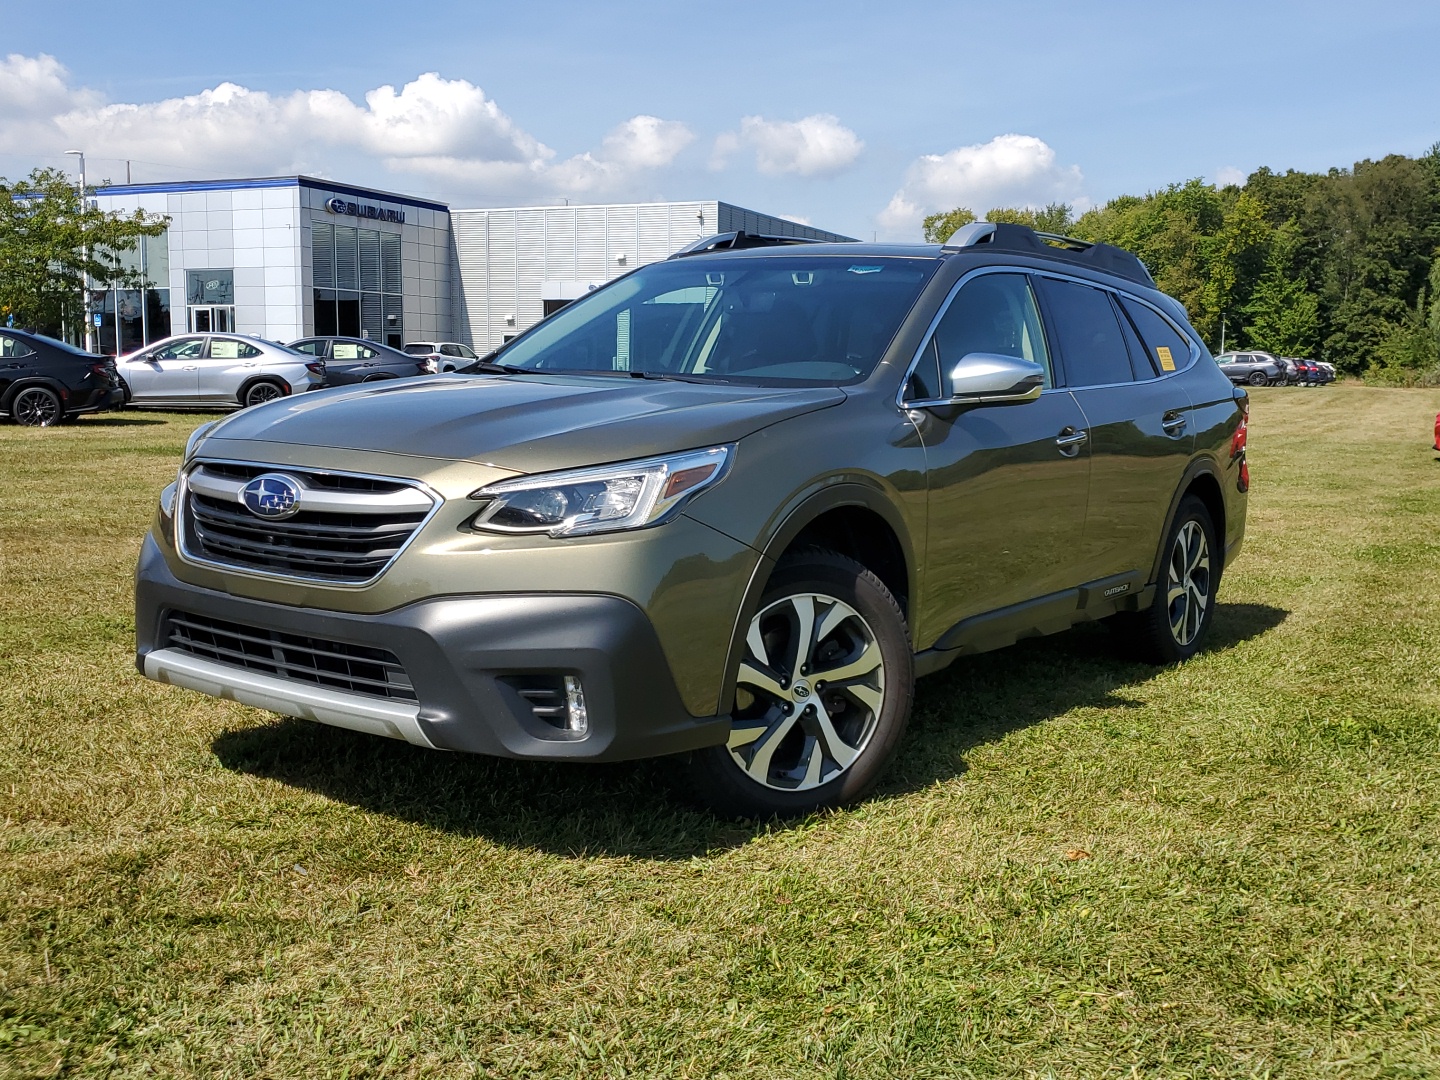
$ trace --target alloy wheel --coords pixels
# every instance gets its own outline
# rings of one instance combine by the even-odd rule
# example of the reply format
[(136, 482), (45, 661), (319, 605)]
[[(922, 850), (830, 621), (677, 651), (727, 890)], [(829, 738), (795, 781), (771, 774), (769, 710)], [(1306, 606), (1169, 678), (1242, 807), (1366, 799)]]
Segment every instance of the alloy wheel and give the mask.
[(1169, 560), (1167, 595), (1168, 617), (1171, 634), (1177, 644), (1183, 648), (1195, 641), (1203, 626), (1210, 599), (1211, 585), (1210, 555), (1206, 533), (1200, 522), (1192, 519), (1185, 522), (1176, 536)]
[(775, 600), (752, 618), (746, 637), (746, 655), (738, 670), (736, 703), (728, 749), (736, 764), (756, 783), (779, 791), (802, 791), (816, 788), (839, 777), (860, 757), (874, 733), (885, 695), (885, 666), (875, 632), (854, 608), (833, 596), (804, 591)]
[(62, 409), (56, 396), (49, 390), (36, 387), (20, 391), (11, 403), (11, 415), (17, 423), (24, 426), (47, 427), (58, 423), (62, 415)]
[(260, 404), (277, 399), (282, 396), (280, 388), (269, 382), (262, 382), (255, 385), (246, 393), (246, 404), (251, 406)]

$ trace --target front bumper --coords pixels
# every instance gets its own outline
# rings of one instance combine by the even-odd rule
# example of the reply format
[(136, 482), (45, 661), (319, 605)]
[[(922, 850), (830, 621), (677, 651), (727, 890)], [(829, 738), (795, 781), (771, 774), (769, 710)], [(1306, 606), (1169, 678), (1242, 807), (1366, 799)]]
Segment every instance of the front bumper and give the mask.
[[(288, 606), (228, 595), (182, 582), (173, 576), (152, 537), (146, 537), (137, 571), (137, 665), (145, 676), (279, 713), (402, 739), (418, 745), (505, 757), (613, 761), (670, 754), (725, 742), (730, 717), (694, 717), (685, 709), (653, 627), (640, 609), (621, 597), (589, 594), (542, 594), (455, 596), (426, 600), (380, 614), (354, 614)], [(390, 651), (399, 659), (415, 690), (418, 704), (334, 689), (207, 659), (169, 646), (168, 619), (172, 612), (186, 612), (249, 627)], [(583, 684), (589, 722), (583, 737), (558, 730), (538, 717), (511, 679), (575, 675)]]

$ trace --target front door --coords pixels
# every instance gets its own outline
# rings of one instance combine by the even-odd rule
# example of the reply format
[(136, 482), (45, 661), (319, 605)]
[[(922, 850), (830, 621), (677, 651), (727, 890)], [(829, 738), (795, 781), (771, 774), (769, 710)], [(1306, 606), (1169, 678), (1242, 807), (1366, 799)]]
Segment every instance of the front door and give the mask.
[(916, 642), (922, 647), (966, 619), (1065, 590), (1077, 585), (1076, 554), (1085, 521), (1090, 462), (1087, 445), (1072, 437), (1084, 427), (1084, 415), (1069, 392), (1055, 388), (1044, 334), (1030, 283), (1023, 273), (984, 273), (966, 280), (952, 297), (926, 346), (911, 397), (947, 398), (949, 372), (969, 353), (989, 353), (1020, 357), (1038, 363), (1047, 371), (1047, 387), (1036, 402), (978, 407), (933, 407), (913, 411), (925, 449), (929, 496), (926, 572)]
[(192, 402), (196, 394), (198, 367), (204, 349), (205, 339), (201, 337), (185, 337), (176, 339), (136, 355), (125, 364), (121, 373), (130, 388), (133, 401), (138, 404), (157, 402)]

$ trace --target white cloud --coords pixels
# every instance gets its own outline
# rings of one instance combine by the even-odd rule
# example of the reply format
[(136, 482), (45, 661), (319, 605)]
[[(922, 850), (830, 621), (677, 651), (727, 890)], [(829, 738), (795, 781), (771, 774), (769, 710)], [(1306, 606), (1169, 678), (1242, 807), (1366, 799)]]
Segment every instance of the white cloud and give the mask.
[(369, 91), (361, 104), (332, 89), (274, 95), (226, 82), (196, 94), (145, 103), (104, 103), (95, 92), (71, 86), (64, 68), (50, 55), (31, 58), (15, 54), (0, 61), (0, 154), (35, 161), (79, 146), (93, 159), (128, 159), (180, 167), (189, 178), (307, 172), (377, 183), (376, 160), (389, 172), (425, 175), (446, 184), (462, 183), (471, 192), (507, 198), (534, 198), (577, 193), (625, 194), (649, 172), (669, 165), (695, 137), (683, 123), (642, 115), (623, 122), (606, 135), (598, 149), (559, 162), (555, 151), (517, 125), (482, 89), (467, 81), (426, 72), (398, 89), (388, 84)]
[(1219, 188), (1231, 185), (1244, 186), (1247, 176), (1243, 170), (1235, 166), (1225, 166), (1216, 170), (1214, 181)]
[(712, 153), (711, 168), (723, 168), (733, 154), (744, 146), (754, 150), (757, 170), (766, 175), (795, 174), (803, 176), (829, 176), (844, 171), (856, 161), (865, 147), (855, 132), (841, 124), (837, 117), (829, 114), (815, 114), (796, 121), (769, 121), (760, 116), (749, 116), (742, 118), (739, 132), (726, 132), (717, 138)]
[(882, 228), (893, 234), (917, 234), (920, 220), (928, 213), (966, 206), (982, 216), (986, 210), (999, 206), (1040, 206), (1057, 201), (1084, 205), (1083, 176), (1078, 166), (1060, 166), (1053, 149), (1035, 136), (1005, 133), (986, 143), (959, 148), (940, 155), (925, 155), (911, 164), (901, 186), (877, 219)]

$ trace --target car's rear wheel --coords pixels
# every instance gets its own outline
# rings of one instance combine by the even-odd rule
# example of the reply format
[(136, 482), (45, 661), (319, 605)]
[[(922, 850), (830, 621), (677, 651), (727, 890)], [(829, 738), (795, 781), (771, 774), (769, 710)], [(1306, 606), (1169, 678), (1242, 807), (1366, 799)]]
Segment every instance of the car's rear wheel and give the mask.
[(1249, 384), (1255, 386), (1265, 385), (1269, 379), (1263, 371), (1254, 371), (1246, 378)]
[(812, 551), (781, 561), (747, 630), (737, 676), (729, 742), (690, 755), (692, 789), (717, 812), (741, 817), (788, 817), (855, 800), (871, 787), (893, 753), (908, 720), (913, 692), (913, 663), (907, 626), (899, 605), (884, 584), (858, 562), (831, 552)]
[(10, 412), (12, 418), (18, 425), (34, 427), (48, 427), (60, 423), (64, 417), (63, 405), (58, 395), (51, 389), (41, 386), (24, 387), (15, 394), (11, 401)]
[(1159, 665), (1187, 660), (1202, 648), (1213, 619), (1221, 568), (1221, 558), (1213, 520), (1203, 500), (1187, 495), (1181, 502), (1165, 542), (1164, 553), (1154, 599), (1145, 611), (1116, 615), (1112, 623), (1139, 659)]
[(245, 391), (242, 397), (242, 404), (247, 407), (258, 405), (284, 396), (284, 389), (276, 382), (269, 380), (260, 380), (250, 385)]

